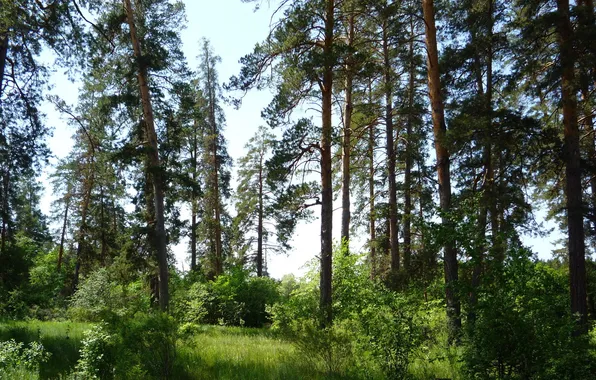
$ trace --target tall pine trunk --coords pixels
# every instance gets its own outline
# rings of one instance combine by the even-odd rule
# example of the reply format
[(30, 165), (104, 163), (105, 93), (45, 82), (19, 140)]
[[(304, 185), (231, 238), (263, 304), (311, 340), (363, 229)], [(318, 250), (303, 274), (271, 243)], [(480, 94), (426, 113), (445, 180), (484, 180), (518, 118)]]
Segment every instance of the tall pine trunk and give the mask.
[(391, 265), (392, 272), (397, 272), (400, 268), (400, 260), (398, 236), (397, 207), (396, 170), (395, 140), (394, 135), (395, 134), (393, 122), (393, 87), (392, 68), (389, 55), (390, 52), (388, 30), (389, 26), (387, 20), (383, 21), (383, 42), (384, 76), (385, 110), (386, 140), (387, 168), (389, 201), (389, 238)]
[[(441, 88), (435, 20), (435, 14), (433, 0), (422, 0), (426, 39), (429, 95), (431, 102), (434, 140), (437, 163), (437, 172), (439, 189), (440, 207), (443, 214), (442, 223), (447, 232), (451, 226), (448, 214), (451, 206), (450, 160), (450, 156), (445, 144), (446, 129), (443, 100), (441, 94)], [(443, 249), (444, 255), (444, 273), (445, 279), (447, 312), (450, 342), (454, 342), (458, 337), (461, 326), (461, 305), (454, 288), (458, 280), (458, 268), (457, 253), (454, 242), (450, 236), (445, 236), (445, 241)]]
[[(346, 62), (345, 95), (344, 124), (342, 148), (343, 148), (342, 163), (342, 216), (341, 237), (342, 243), (346, 243), (346, 250), (349, 250), (349, 232), (351, 215), (350, 208), (350, 185), (351, 181), (350, 172), (351, 148), (351, 128), (353, 108), (353, 84), (354, 66), (352, 54), (350, 51)], [(351, 13), (348, 20), (348, 49), (352, 48), (354, 43), (355, 15)]]
[(2, 225), (0, 233), (1, 244), (0, 247), (0, 252), (5, 252), (7, 243), (9, 236), (9, 230), (8, 232), (9, 224), (9, 201), (10, 193), (9, 195), (10, 185), (10, 172), (7, 166), (6, 168), (3, 169), (2, 178), (2, 196), (1, 213)]
[(325, 23), (323, 78), (321, 86), (322, 96), (322, 120), (321, 155), (320, 163), (322, 192), (321, 197), (321, 247), (320, 304), (323, 326), (330, 326), (332, 322), (332, 231), (333, 199), (331, 145), (332, 137), (332, 95), (334, 60), (332, 48), (333, 45), (335, 0), (326, 0)]
[(580, 157), (580, 144), (577, 114), (577, 100), (575, 83), (575, 53), (573, 45), (573, 27), (570, 20), (569, 0), (557, 0), (557, 6), (559, 19), (557, 27), (560, 47), (561, 77), (561, 88), (563, 112), (565, 170), (566, 177), (565, 190), (567, 214), (570, 285), (571, 303), (571, 312), (580, 317), (576, 333), (583, 334), (588, 332), (585, 256), (585, 249), (582, 206), (582, 191)]
[[(95, 172), (94, 168), (91, 168), (88, 179), (87, 177), (83, 182), (84, 188), (84, 194), (81, 206), (81, 223), (78, 235), (76, 257), (75, 269), (72, 287), (72, 294), (76, 291), (78, 286), (80, 274), (80, 270), (86, 249), (87, 219), (88, 212), (91, 201), (91, 197), (95, 181)], [(94, 158), (90, 157), (90, 162), (93, 162)]]
[[(474, 47), (476, 50), (474, 57), (478, 96), (484, 100), (484, 110), (486, 121), (482, 126), (483, 132), (483, 165), (484, 177), (481, 190), (481, 201), (479, 206), (477, 246), (477, 250), (472, 275), (472, 286), (470, 297), (471, 311), (469, 315), (469, 319), (471, 323), (475, 322), (476, 315), (474, 311), (474, 307), (477, 302), (477, 290), (480, 285), (487, 248), (485, 243), (489, 208), (493, 219), (492, 225), (493, 231), (493, 242), (495, 241), (496, 233), (496, 213), (491, 205), (496, 202), (496, 195), (493, 191), (494, 183), (494, 175), (492, 159), (492, 136), (491, 132), (493, 128), (492, 116), (493, 112), (492, 99), (493, 83), (492, 63), (493, 61), (492, 51), (493, 23), (493, 0), (489, 0), (487, 12), (489, 22), (488, 29), (488, 41), (486, 61), (486, 91), (483, 84), (483, 70), (480, 56), (477, 45)], [(498, 247), (493, 247), (494, 251), (498, 251)]]
[(65, 207), (63, 219), (63, 223), (61, 233), (58, 258), (57, 265), (57, 270), (60, 271), (62, 263), (64, 250), (64, 246), (67, 227), (68, 217), (68, 213), (70, 204), (71, 188), (69, 184), (68, 188), (67, 193), (64, 198), (65, 203)]
[(412, 216), (412, 177), (411, 173), (413, 164), (413, 135), (414, 113), (415, 80), (416, 68), (414, 61), (414, 39), (416, 39), (413, 19), (410, 17), (410, 38), (408, 50), (409, 60), (408, 105), (408, 110), (406, 130), (405, 162), (404, 185), (404, 214), (403, 218), (404, 248), (404, 268), (409, 274), (412, 250), (411, 226)]
[(4, 86), (3, 86), (8, 52), (9, 44), (8, 32), (5, 32), (3, 36), (0, 39), (0, 103), (2, 98), (1, 96), (3, 92)]
[(133, 9), (131, 4), (131, 0), (124, 0), (131, 37), (131, 42), (138, 71), (137, 75), (143, 110), (143, 119), (147, 137), (146, 148), (150, 166), (154, 196), (155, 210), (155, 236), (158, 266), (159, 270), (159, 303), (161, 311), (167, 311), (169, 304), (168, 278), (169, 276), (167, 258), (167, 247), (164, 214), (164, 186), (159, 155), (158, 145), (153, 113), (148, 83), (148, 72), (141, 48), (141, 43), (138, 38)]
[(193, 189), (191, 191), (191, 232), (190, 236), (191, 264), (191, 271), (197, 270), (197, 225), (198, 203), (198, 196), (194, 186), (197, 186), (197, 168), (198, 158), (197, 156), (198, 152), (197, 129), (198, 123), (196, 119), (193, 124), (193, 134), (191, 152)]
[(263, 187), (263, 172), (264, 158), (262, 150), (260, 155), (258, 179), (259, 183), (258, 204), (258, 209), (257, 240), (257, 276), (262, 278), (263, 274), (263, 230), (264, 210)]

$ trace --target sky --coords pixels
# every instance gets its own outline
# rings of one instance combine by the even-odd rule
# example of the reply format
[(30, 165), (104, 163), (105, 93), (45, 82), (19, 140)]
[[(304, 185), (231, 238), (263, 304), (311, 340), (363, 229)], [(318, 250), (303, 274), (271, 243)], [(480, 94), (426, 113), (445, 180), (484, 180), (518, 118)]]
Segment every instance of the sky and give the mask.
[[(196, 68), (199, 49), (199, 41), (204, 37), (210, 40), (215, 53), (221, 57), (221, 62), (218, 68), (220, 82), (226, 82), (230, 76), (238, 74), (241, 66), (238, 62), (241, 57), (251, 52), (255, 44), (265, 39), (269, 31), (270, 19), (273, 8), (268, 8), (266, 0), (259, 11), (254, 12), (254, 4), (246, 4), (238, 0), (223, 0), (211, 1), (185, 0), (187, 20), (186, 28), (181, 32), (183, 50), (191, 68)], [(245, 152), (244, 146), (260, 125), (265, 124), (260, 116), (261, 110), (270, 102), (271, 94), (267, 91), (254, 90), (246, 95), (239, 110), (224, 104), (224, 109), (227, 122), (223, 131), (228, 143), (228, 152), (236, 162)], [(290, 273), (300, 275), (305, 272), (305, 264), (314, 258), (320, 251), (320, 227), (318, 219), (308, 223), (300, 223), (291, 243), (294, 248), (288, 255), (268, 254), (268, 269), (271, 276), (277, 278)], [(72, 147), (71, 135), (75, 131), (46, 101), (42, 108), (49, 126), (54, 128), (53, 136), (48, 140), (48, 144), (53, 153), (53, 164), (59, 158), (66, 156)], [(69, 104), (76, 104), (78, 84), (68, 80), (61, 69), (57, 69), (49, 79), (54, 88), (49, 92), (59, 96)], [(562, 236), (557, 233), (553, 233), (545, 237), (539, 238), (524, 237), (524, 242), (538, 251), (541, 258), (549, 258), (555, 240)], [(174, 248), (178, 268), (188, 270), (187, 248), (184, 243)], [(42, 211), (49, 213), (52, 198), (51, 187), (47, 185), (42, 200)], [(334, 238), (339, 239), (341, 209), (337, 204), (334, 208)], [(365, 238), (361, 237), (352, 244), (352, 250), (363, 250)], [(42, 183), (48, 184), (47, 174), (53, 171), (51, 167), (46, 169), (41, 178)], [(538, 217), (539, 221), (543, 220), (544, 212), (539, 212)], [(235, 189), (235, 177), (232, 184)], [(545, 226), (552, 228), (552, 223)], [(315, 209), (317, 215), (321, 210)]]

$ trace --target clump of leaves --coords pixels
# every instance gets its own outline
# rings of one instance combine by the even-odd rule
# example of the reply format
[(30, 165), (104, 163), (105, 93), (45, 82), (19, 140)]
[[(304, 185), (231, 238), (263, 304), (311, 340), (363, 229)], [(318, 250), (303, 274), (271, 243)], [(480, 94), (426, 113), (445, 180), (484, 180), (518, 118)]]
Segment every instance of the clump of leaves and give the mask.
[(51, 354), (45, 350), (42, 344), (38, 342), (31, 342), (27, 347), (21, 342), (16, 342), (13, 338), (11, 340), (0, 342), (0, 378), (6, 376), (10, 378), (17, 370), (25, 370), (34, 372), (38, 372), (41, 364), (48, 361)]

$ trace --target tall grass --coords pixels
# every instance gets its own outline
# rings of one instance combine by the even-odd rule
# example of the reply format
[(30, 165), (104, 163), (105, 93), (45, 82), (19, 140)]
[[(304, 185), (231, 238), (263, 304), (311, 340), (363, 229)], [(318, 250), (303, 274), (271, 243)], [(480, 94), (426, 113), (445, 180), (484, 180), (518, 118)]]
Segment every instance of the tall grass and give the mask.
[(328, 377), (311, 366), (304, 356), (295, 349), (293, 345), (276, 337), (267, 330), (259, 329), (219, 327), (215, 326), (206, 326), (192, 336), (179, 343), (178, 351), (178, 364), (189, 379), (323, 379)]
[[(40, 369), (39, 377), (43, 379), (53, 379), (62, 377), (73, 369), (78, 360), (83, 332), (91, 326), (85, 323), (65, 322), (17, 321), (0, 322), (0, 341), (5, 341), (11, 339), (27, 344), (34, 341), (40, 342), (51, 355), (50, 360), (42, 365)], [(17, 377), (22, 378), (23, 374)]]
[[(266, 329), (212, 326), (195, 326), (191, 333), (184, 334), (177, 343), (177, 351), (172, 379), (222, 379), (226, 380), (275, 379), (350, 379), (345, 373), (341, 376), (329, 374), (315, 353), (305, 353), (292, 344)], [(0, 341), (12, 339), (26, 344), (38, 340), (51, 355), (49, 361), (41, 365), (39, 375), (23, 368), (4, 375), (11, 379), (63, 379), (72, 378), (72, 374), (78, 360), (84, 331), (90, 328), (91, 324), (70, 322), (46, 322), (34, 321), (20, 322), (0, 322)], [(461, 354), (456, 348), (449, 349), (437, 339), (436, 344), (429, 347), (421, 347), (414, 353), (408, 372), (412, 379), (424, 379), (447, 378), (455, 380), (460, 378)], [(355, 374), (353, 379), (359, 378)]]

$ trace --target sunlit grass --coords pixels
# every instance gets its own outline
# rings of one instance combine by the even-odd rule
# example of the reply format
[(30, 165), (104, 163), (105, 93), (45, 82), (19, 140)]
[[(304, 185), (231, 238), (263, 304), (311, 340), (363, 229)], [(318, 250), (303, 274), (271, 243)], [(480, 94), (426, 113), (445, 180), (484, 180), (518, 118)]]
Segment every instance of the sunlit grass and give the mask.
[(319, 373), (308, 364), (301, 353), (297, 352), (293, 345), (276, 337), (267, 330), (239, 328), (209, 327), (201, 327), (201, 331), (190, 338), (180, 342), (178, 349), (179, 363), (191, 379), (310, 379), (325, 378), (324, 374)]
[[(363, 377), (327, 373), (318, 356), (300, 351), (292, 344), (266, 329), (213, 326), (198, 326), (187, 336), (179, 339), (177, 343), (177, 351), (172, 378), (179, 379), (318, 379), (347, 379), (370, 378), (371, 374)], [(47, 363), (42, 363), (39, 374), (23, 369), (17, 369), (6, 375), (11, 379), (71, 379), (78, 358), (84, 331), (90, 328), (91, 324), (70, 322), (10, 321), (0, 323), (0, 341), (12, 339), (27, 344), (33, 341), (39, 341), (52, 355)], [(447, 378), (454, 380), (460, 379), (460, 354), (456, 348), (446, 349), (447, 345), (437, 344), (431, 347), (421, 347), (413, 354), (409, 369), (409, 373), (413, 379), (424, 379)]]

